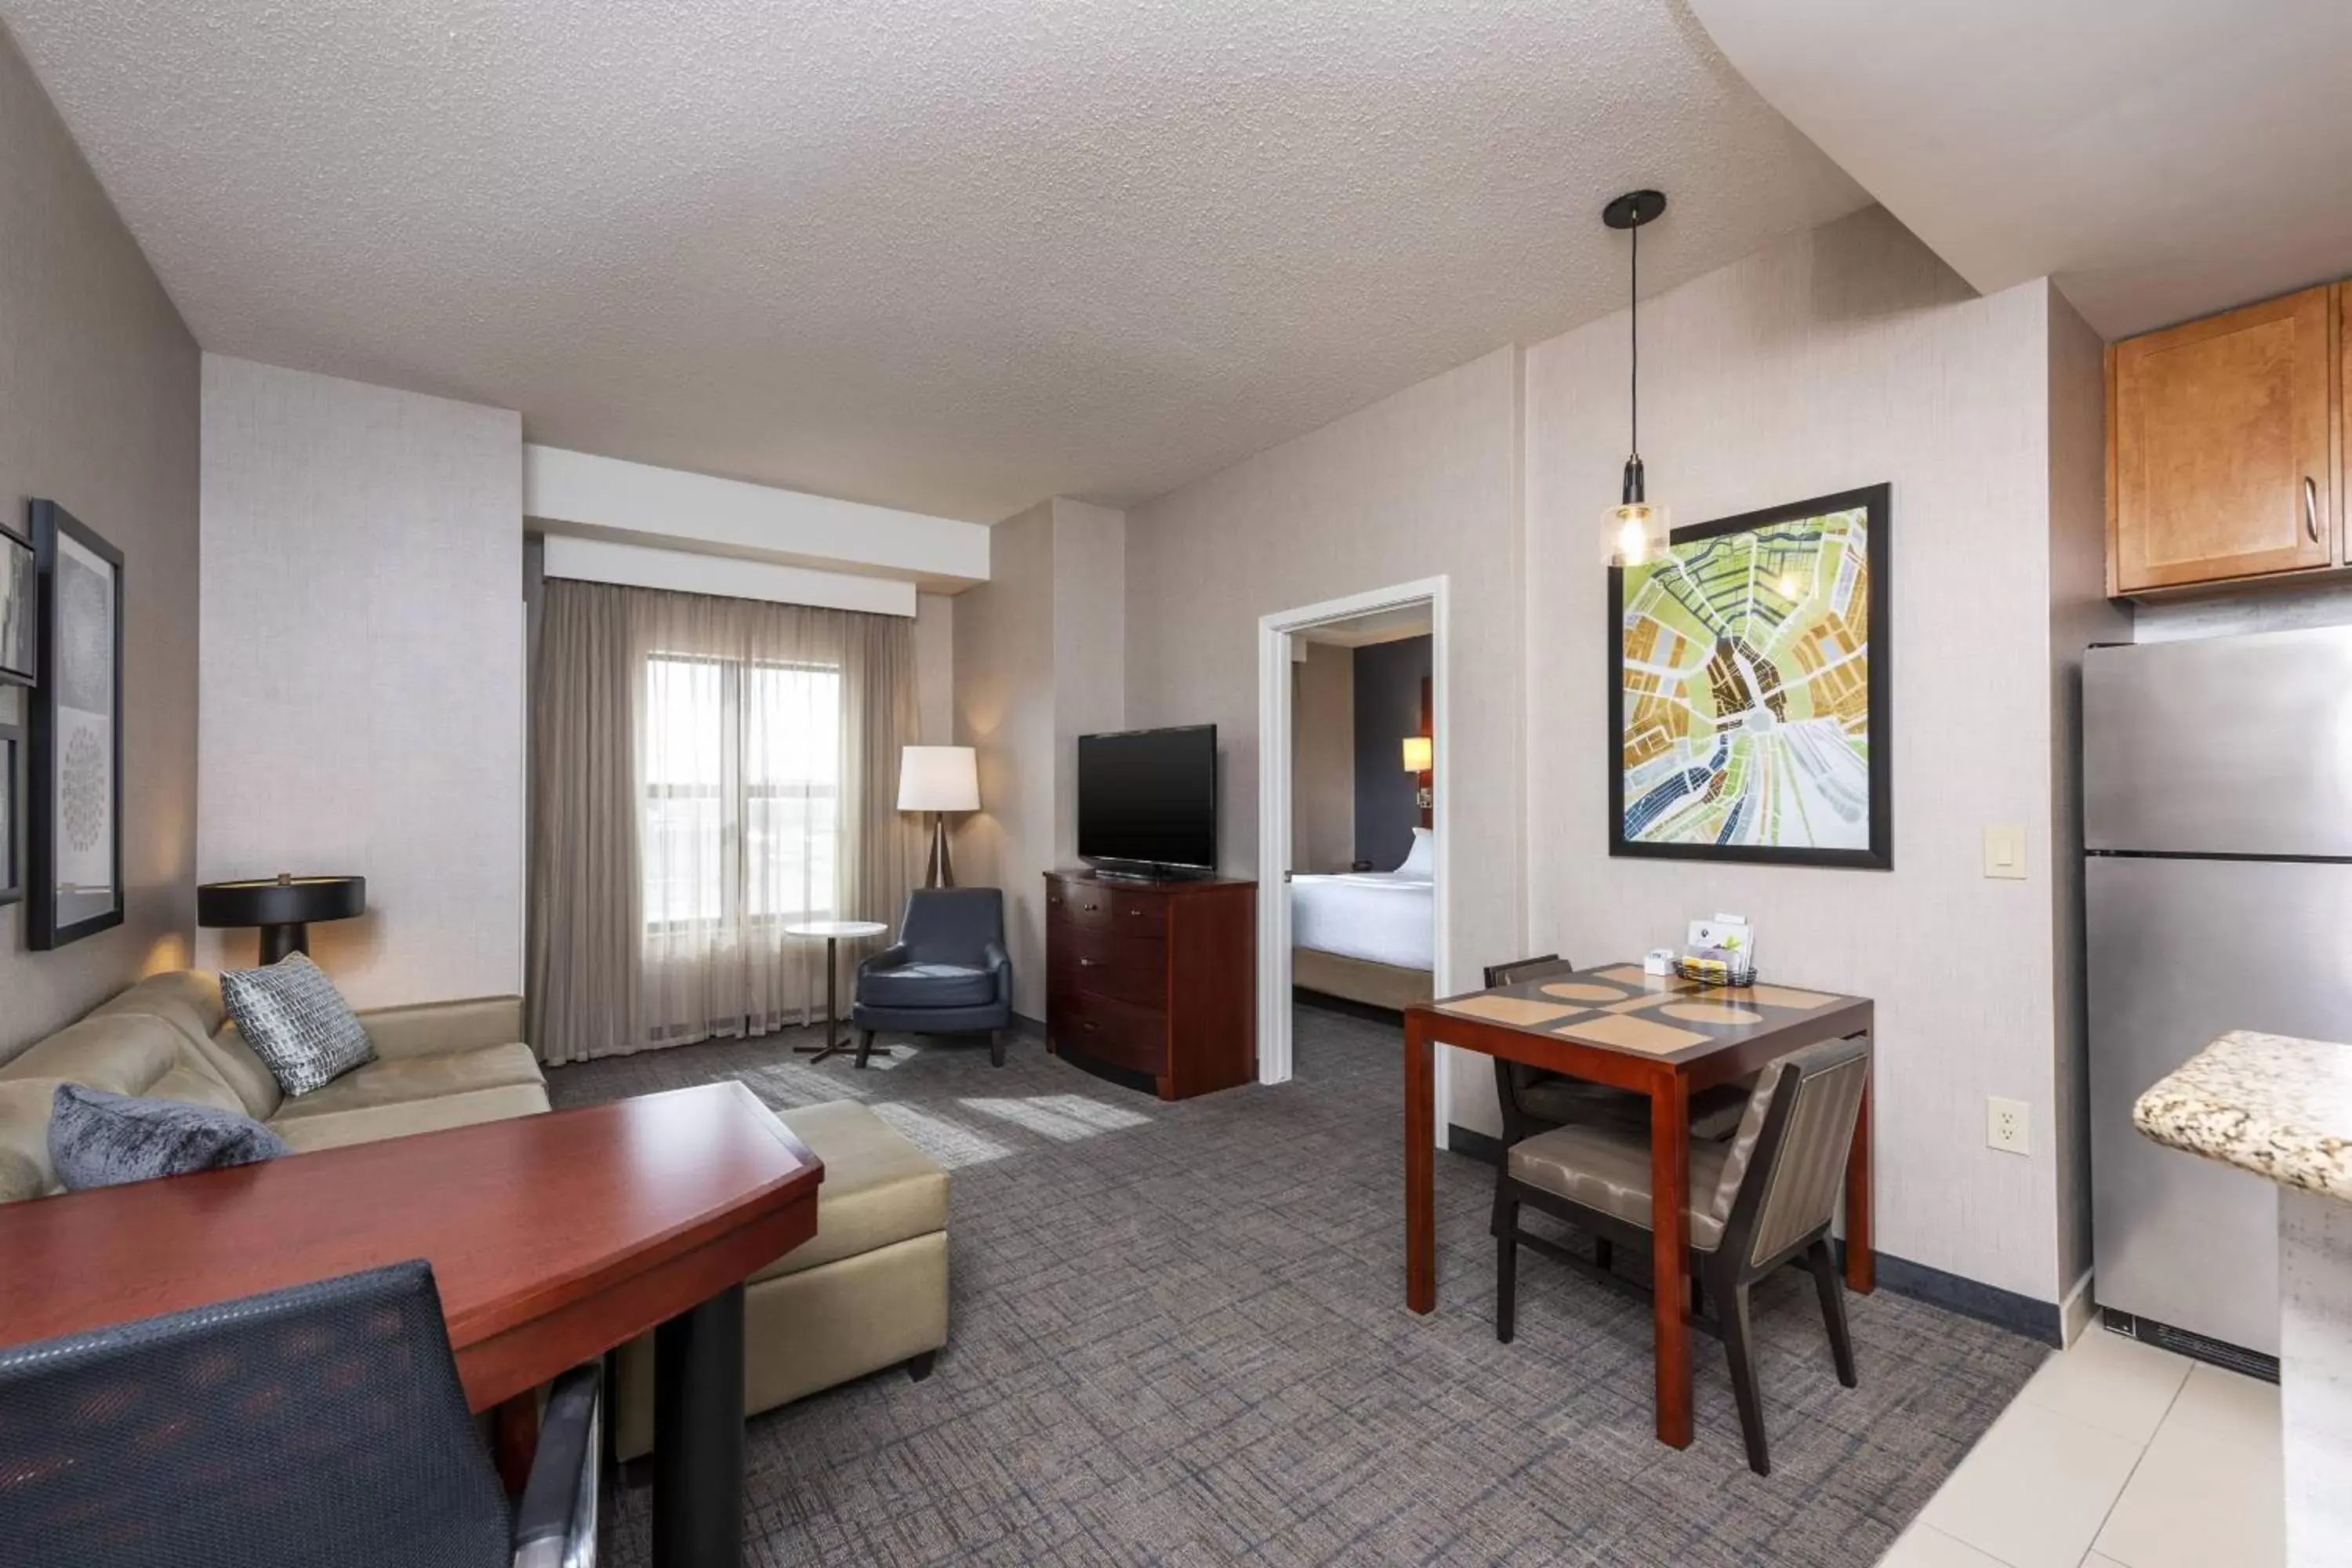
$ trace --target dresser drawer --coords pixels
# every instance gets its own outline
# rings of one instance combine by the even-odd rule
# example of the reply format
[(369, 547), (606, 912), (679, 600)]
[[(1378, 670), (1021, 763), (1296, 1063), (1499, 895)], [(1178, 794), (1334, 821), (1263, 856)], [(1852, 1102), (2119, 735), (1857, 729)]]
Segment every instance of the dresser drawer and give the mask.
[(1049, 971), (1051, 985), (1162, 1011), (1168, 1005), (1167, 944), (1157, 937), (1130, 936), (1063, 923), (1049, 931)]
[(1060, 990), (1050, 998), (1048, 1028), (1055, 1041), (1107, 1063), (1159, 1077), (1168, 1073), (1168, 1018), (1163, 1012), (1098, 995)]
[(1048, 914), (1088, 929), (1125, 931), (1133, 934), (1163, 935), (1166, 928), (1165, 899), (1158, 894), (1115, 888), (1096, 882), (1055, 880), (1048, 883)]

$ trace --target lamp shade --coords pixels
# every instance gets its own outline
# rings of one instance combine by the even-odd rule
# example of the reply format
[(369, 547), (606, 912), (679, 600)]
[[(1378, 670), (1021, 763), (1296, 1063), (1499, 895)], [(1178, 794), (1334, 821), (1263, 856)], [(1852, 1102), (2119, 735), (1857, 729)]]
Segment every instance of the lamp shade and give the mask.
[(898, 808), (903, 811), (948, 812), (975, 811), (980, 808), (974, 749), (961, 746), (904, 746)]
[(1415, 774), (1433, 771), (1433, 744), (1430, 736), (1405, 736), (1402, 741), (1403, 772)]

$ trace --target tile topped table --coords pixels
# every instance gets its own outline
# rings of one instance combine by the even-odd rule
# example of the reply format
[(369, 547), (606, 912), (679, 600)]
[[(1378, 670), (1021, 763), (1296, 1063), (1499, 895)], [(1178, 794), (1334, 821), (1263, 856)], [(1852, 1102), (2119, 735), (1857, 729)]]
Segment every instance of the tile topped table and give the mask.
[[(1780, 985), (1705, 986), (1674, 976), (1649, 975), (1637, 964), (1612, 965), (1471, 993), (1410, 1008), (1405, 1024), (1407, 1305), (1417, 1313), (1435, 1307), (1433, 1162), (1433, 1046), (1446, 1045), (1646, 1095), (1652, 1102), (1653, 1274), (1658, 1436), (1678, 1448), (1691, 1440), (1692, 1404), (1687, 1320), (1689, 1100), (1696, 1092), (1748, 1076), (1784, 1055), (1821, 1041), (1872, 1033), (1874, 1007), (1868, 999)], [(1874, 1286), (1870, 1220), (1870, 1090), (1866, 1084), (1847, 1164), (1845, 1209), (1846, 1277), (1850, 1289), (1867, 1293)]]

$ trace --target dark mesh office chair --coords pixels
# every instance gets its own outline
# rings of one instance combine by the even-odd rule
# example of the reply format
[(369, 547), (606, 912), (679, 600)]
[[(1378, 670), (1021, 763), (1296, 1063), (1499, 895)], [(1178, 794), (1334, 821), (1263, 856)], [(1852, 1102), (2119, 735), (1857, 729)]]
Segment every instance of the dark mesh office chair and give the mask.
[(0, 1563), (105, 1568), (583, 1568), (594, 1560), (599, 1368), (581, 1367), (559, 1379), (546, 1409), (537, 1457), (520, 1507), (510, 1506), (462, 1391), (428, 1264), (420, 1260), (0, 1352)]

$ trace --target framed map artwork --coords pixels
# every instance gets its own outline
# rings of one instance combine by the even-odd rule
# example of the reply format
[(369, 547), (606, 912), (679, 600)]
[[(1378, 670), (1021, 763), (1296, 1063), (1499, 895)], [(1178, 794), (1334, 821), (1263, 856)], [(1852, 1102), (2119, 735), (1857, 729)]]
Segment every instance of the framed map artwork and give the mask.
[(1677, 530), (1657, 559), (1609, 572), (1612, 854), (1888, 869), (1892, 866), (1886, 554), (1891, 488), (1884, 484)]

